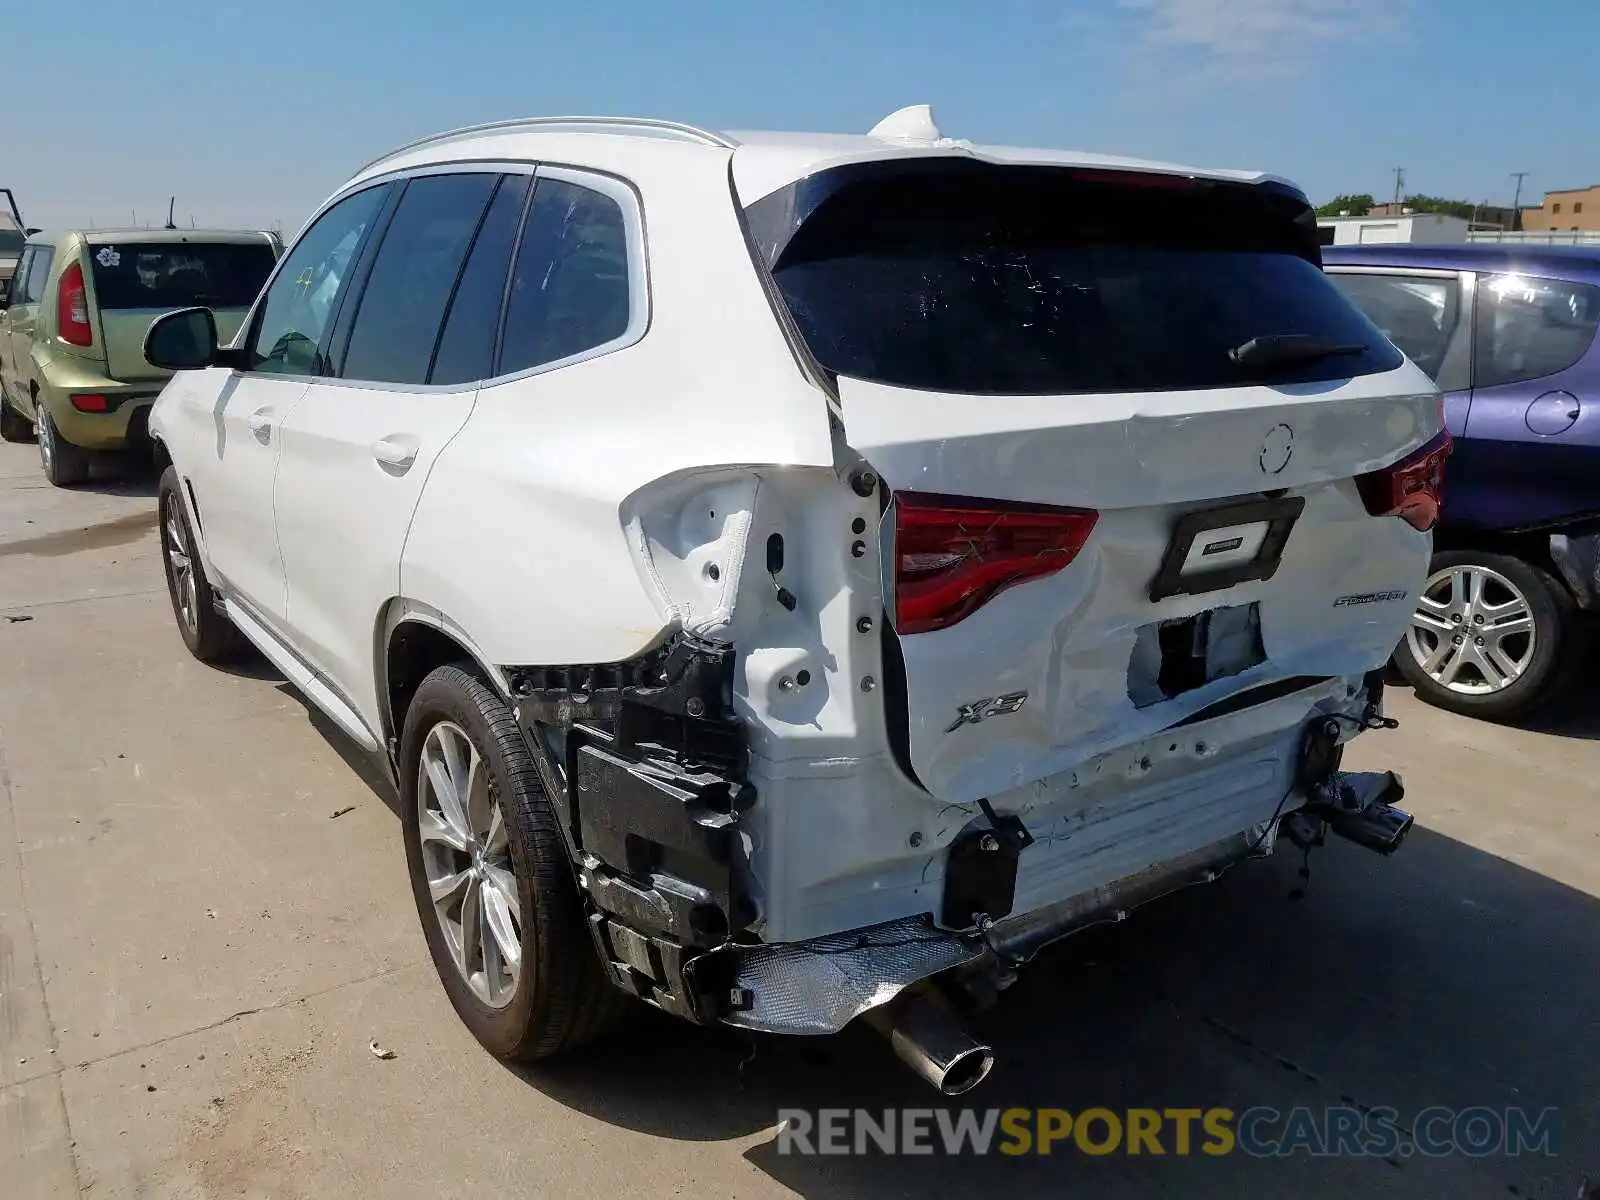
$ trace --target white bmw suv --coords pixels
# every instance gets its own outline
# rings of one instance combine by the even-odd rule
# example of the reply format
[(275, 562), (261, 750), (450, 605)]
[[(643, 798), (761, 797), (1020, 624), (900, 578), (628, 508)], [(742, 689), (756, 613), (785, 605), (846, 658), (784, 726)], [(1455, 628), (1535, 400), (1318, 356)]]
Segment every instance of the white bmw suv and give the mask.
[(454, 131), (404, 147), (362, 168), (305, 226), (228, 348), (203, 308), (162, 316), (147, 334), (148, 359), (179, 371), (155, 405), (162, 545), (178, 628), (193, 654), (210, 661), (250, 642), (363, 748), (387, 760), (402, 799), (409, 869), (429, 948), (460, 1018), (499, 1057), (534, 1059), (587, 1041), (637, 998), (694, 1022), (822, 1035), (864, 1016), (923, 1077), (952, 1094), (981, 1081), (993, 1058), (961, 1022), (1044, 944), (1290, 841), (1308, 849), (1330, 831), (1387, 853), (1410, 828), (1394, 775), (1340, 773), (1341, 743), (1383, 719), (1380, 672), (1418, 601), (1448, 446), (1436, 389), (1323, 277), (1313, 215), (1300, 191), (1273, 177), (949, 140), (921, 106), (893, 114), (867, 135), (720, 134), (648, 120), (532, 119)]

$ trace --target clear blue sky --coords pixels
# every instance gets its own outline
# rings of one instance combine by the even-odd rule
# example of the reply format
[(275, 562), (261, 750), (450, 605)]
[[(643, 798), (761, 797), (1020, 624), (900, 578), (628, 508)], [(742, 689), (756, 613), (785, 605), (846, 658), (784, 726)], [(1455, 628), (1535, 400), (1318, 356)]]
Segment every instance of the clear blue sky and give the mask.
[(1343, 191), (1390, 193), (1394, 165), (1405, 165), (1408, 191), (1509, 204), (1514, 170), (1528, 170), (1524, 202), (1554, 188), (1600, 183), (1600, 0), (1061, 0), (743, 0), (504, 2), (381, 0), (257, 0), (249, 5), (168, 0), (57, 0), (9, 6), (0, 26), (6, 83), (0, 126), (0, 183), (14, 187), (30, 224), (122, 223), (164, 217), (167, 194), (177, 192), (179, 222), (296, 226), (360, 163), (411, 137), (457, 125), (529, 114), (594, 113), (664, 116), (718, 128), (863, 130), (900, 105), (929, 101), (947, 135), (977, 140), (1066, 147), (1268, 170), (1294, 178), (1318, 201)]

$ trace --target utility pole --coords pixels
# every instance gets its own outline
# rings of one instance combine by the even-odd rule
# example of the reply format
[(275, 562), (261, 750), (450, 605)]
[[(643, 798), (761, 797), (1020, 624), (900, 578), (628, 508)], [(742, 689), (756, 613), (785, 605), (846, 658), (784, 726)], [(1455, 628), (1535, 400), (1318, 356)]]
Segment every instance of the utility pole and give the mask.
[(1521, 229), (1520, 204), (1520, 195), (1524, 178), (1530, 173), (1523, 171), (1511, 173), (1516, 182), (1512, 214), (1511, 229), (1516, 230)]
[(1395, 179), (1393, 203), (1397, 208), (1401, 200), (1404, 183), (1404, 168), (1397, 165), (1394, 169)]

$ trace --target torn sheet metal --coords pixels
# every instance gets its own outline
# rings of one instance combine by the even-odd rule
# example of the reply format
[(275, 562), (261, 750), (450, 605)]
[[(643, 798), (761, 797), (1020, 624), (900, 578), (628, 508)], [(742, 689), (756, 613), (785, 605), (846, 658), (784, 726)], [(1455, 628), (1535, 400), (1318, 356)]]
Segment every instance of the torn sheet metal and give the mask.
[(913, 983), (979, 958), (985, 951), (981, 941), (938, 931), (925, 918), (916, 917), (811, 941), (742, 950), (734, 984), (752, 993), (752, 1007), (725, 1016), (727, 1024), (773, 1033), (820, 1035), (836, 1033), (861, 1013), (888, 1002)]
[(1138, 628), (1129, 668), (1128, 691), (1135, 708), (1144, 708), (1230, 676), (1238, 675), (1266, 661), (1262, 639), (1259, 603), (1217, 608), (1190, 617), (1147, 624)]

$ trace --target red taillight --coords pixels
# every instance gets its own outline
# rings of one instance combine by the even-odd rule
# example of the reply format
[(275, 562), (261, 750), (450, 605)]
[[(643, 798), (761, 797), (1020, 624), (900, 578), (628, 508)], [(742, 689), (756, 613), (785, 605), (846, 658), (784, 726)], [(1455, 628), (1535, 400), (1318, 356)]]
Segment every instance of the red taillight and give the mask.
[(895, 627), (901, 635), (944, 628), (963, 620), (1005, 588), (1059, 571), (1073, 561), (1086, 542), (1099, 516), (1095, 511), (913, 493), (895, 493), (895, 563), (894, 596)]
[(87, 413), (103, 413), (109, 411), (109, 403), (106, 396), (99, 394), (78, 394), (71, 397), (72, 406), (79, 411)]
[(1420, 532), (1430, 530), (1438, 519), (1442, 496), (1445, 462), (1454, 445), (1449, 431), (1443, 431), (1436, 438), (1396, 464), (1358, 477), (1356, 482), (1367, 511), (1374, 516), (1398, 516)]
[(80, 264), (72, 263), (61, 276), (58, 294), (58, 335), (69, 344), (80, 346), (93, 346), (93, 334), (89, 323), (83, 271)]

